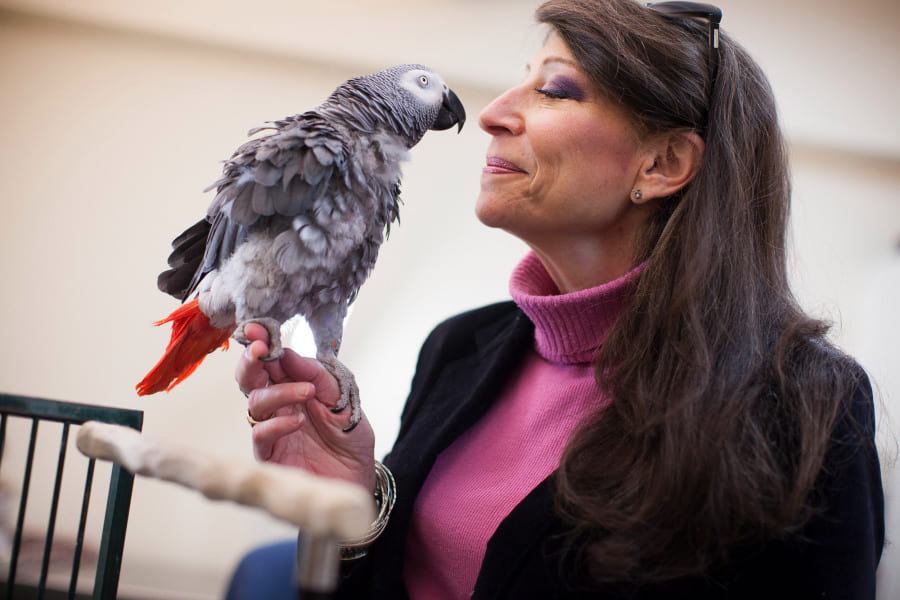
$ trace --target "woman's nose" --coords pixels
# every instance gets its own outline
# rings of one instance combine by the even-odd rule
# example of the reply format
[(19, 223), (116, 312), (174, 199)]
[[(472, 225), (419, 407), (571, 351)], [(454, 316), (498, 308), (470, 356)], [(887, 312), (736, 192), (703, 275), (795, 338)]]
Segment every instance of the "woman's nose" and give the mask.
[(479, 113), (479, 126), (490, 135), (500, 135), (506, 133), (514, 135), (522, 131), (522, 122), (520, 107), (520, 91), (517, 86), (508, 90), (496, 98)]

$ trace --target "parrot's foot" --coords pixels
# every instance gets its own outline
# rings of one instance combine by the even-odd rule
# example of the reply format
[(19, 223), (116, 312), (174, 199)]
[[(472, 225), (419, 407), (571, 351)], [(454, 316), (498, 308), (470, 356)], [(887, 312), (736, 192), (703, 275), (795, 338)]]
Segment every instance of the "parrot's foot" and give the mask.
[(244, 329), (248, 324), (255, 323), (262, 326), (267, 330), (269, 339), (269, 355), (260, 358), (261, 361), (268, 362), (280, 359), (284, 353), (284, 349), (281, 340), (281, 325), (277, 320), (265, 317), (246, 320), (240, 323), (236, 329), (232, 337), (239, 343), (245, 346), (249, 345), (252, 341), (244, 334)]
[(356, 427), (361, 419), (361, 405), (358, 386), (351, 371), (335, 357), (320, 357), (316, 357), (331, 375), (332, 374), (338, 381), (341, 394), (338, 404), (331, 410), (336, 413), (340, 412), (350, 406), (350, 424), (342, 430), (349, 433)]

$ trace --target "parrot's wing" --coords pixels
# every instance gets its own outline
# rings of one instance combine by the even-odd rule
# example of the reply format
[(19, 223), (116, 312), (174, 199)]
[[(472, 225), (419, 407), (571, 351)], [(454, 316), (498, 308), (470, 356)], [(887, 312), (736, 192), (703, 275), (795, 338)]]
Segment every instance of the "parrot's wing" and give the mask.
[(171, 269), (160, 274), (157, 284), (160, 290), (183, 300), (190, 296), (204, 276), (219, 267), (247, 237), (252, 229), (263, 226), (274, 214), (290, 218), (317, 211), (323, 199), (334, 193), (337, 187), (348, 188), (353, 179), (362, 180), (360, 171), (349, 157), (348, 147), (339, 131), (313, 110), (251, 131), (249, 136), (268, 129), (274, 132), (243, 144), (225, 164), (223, 177), (207, 189), (217, 188), (217, 192), (206, 217), (178, 236), (173, 242), (173, 250), (167, 261)]
[(182, 300), (186, 298), (188, 294), (187, 290), (192, 286), (192, 282), (204, 257), (207, 244), (207, 238), (212, 224), (208, 220), (203, 219), (192, 226), (172, 241), (173, 250), (167, 261), (170, 269), (161, 273), (158, 277), (157, 284), (160, 290)]
[(266, 130), (275, 130), (271, 134), (251, 140), (240, 147), (226, 164), (224, 176), (211, 187), (216, 187), (218, 192), (209, 212), (211, 218), (220, 212), (227, 212), (230, 220), (240, 226), (252, 226), (259, 218), (273, 215), (294, 216), (312, 208), (316, 200), (328, 193), (338, 173), (345, 178), (348, 186), (350, 173), (349, 150), (341, 133), (314, 110), (251, 131), (250, 135)]

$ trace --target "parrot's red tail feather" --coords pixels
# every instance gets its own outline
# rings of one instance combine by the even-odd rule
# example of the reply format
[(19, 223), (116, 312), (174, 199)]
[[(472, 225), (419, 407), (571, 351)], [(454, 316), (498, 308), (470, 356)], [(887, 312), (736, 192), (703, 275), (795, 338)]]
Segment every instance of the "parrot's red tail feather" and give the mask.
[(200, 364), (207, 355), (220, 347), (227, 348), (229, 338), (234, 331), (235, 327), (220, 329), (212, 327), (207, 316), (200, 312), (197, 299), (180, 306), (166, 318), (155, 324), (160, 325), (172, 322), (172, 333), (170, 341), (162, 358), (136, 387), (138, 394), (142, 396), (170, 390), (176, 385), (188, 377)]

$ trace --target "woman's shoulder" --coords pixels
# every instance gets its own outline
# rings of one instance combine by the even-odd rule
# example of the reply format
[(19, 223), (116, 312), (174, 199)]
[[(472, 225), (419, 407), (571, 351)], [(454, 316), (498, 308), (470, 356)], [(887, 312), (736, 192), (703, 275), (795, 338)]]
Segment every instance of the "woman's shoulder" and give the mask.
[(846, 416), (867, 417), (873, 411), (873, 390), (866, 371), (857, 361), (826, 338), (818, 336), (809, 337), (797, 336), (780, 348), (773, 349), (772, 375), (780, 382), (781, 392), (790, 396), (806, 397), (806, 402), (822, 403), (826, 397), (832, 398), (832, 406), (838, 419)]
[[(797, 341), (790, 360), (785, 363), (784, 393), (804, 399), (795, 405), (794, 418), (802, 418), (806, 415), (818, 415), (818, 423), (825, 429), (820, 432), (828, 437), (823, 475), (826, 481), (837, 467), (866, 456), (868, 460), (878, 456), (875, 450), (875, 405), (873, 389), (866, 371), (855, 359), (825, 338), (813, 337)], [(815, 433), (815, 429), (809, 429), (807, 433)]]
[(423, 357), (434, 351), (455, 353), (469, 351), (485, 338), (489, 339), (514, 325), (517, 319), (525, 319), (524, 315), (513, 301), (504, 301), (469, 310), (448, 318), (436, 326), (427, 337), (422, 350)]
[(854, 358), (827, 341), (820, 339), (811, 339), (809, 343), (809, 362), (817, 367), (818, 376), (825, 380), (825, 384), (843, 391), (842, 402), (838, 408), (835, 432), (838, 438), (848, 435), (850, 426), (855, 430), (853, 438), (858, 438), (861, 433), (865, 438), (874, 434), (874, 398), (872, 386), (866, 371)]
[(434, 332), (442, 332), (458, 330), (471, 330), (495, 323), (499, 320), (505, 321), (522, 313), (513, 301), (507, 300), (486, 305), (459, 313), (444, 320), (435, 327)]
[(438, 382), (452, 380), (454, 386), (463, 386), (466, 380), (488, 372), (502, 371), (527, 346), (526, 340), (533, 336), (533, 325), (512, 301), (492, 304), (458, 314), (445, 320), (435, 327), (426, 339), (420, 351), (404, 415), (411, 414), (412, 408), (424, 401), (428, 391), (437, 386)]

